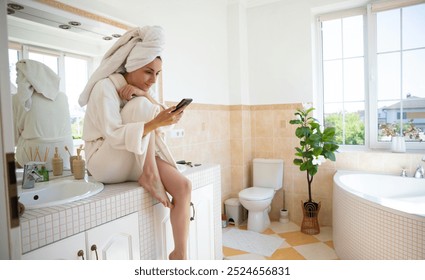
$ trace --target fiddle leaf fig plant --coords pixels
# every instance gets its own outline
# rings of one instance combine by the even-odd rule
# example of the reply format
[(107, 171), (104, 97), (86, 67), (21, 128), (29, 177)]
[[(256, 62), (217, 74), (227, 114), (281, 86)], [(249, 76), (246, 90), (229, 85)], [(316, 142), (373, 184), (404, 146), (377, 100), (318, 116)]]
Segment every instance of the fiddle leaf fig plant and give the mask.
[(296, 137), (300, 139), (300, 146), (295, 148), (296, 152), (295, 154), (296, 158), (292, 162), (298, 166), (300, 171), (306, 171), (308, 187), (309, 203), (313, 202), (311, 189), (314, 176), (318, 171), (319, 166), (328, 159), (332, 161), (336, 161), (335, 153), (340, 146), (336, 144), (335, 127), (326, 127), (323, 130), (318, 120), (314, 118), (310, 115), (314, 108), (305, 105), (303, 109), (297, 109), (295, 113), (296, 119), (290, 120), (290, 124), (298, 125), (295, 131)]

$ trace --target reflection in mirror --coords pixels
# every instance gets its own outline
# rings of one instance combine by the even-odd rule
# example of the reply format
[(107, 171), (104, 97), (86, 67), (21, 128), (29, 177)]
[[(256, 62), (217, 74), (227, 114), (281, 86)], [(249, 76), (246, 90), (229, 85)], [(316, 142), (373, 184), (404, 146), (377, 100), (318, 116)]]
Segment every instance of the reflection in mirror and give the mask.
[(87, 57), (72, 54), (65, 52), (30, 46), (23, 44), (13, 43), (9, 43), (9, 64), (11, 84), (16, 87), (16, 62), (21, 59), (29, 58), (29, 59), (41, 62), (46, 65), (61, 77), (60, 86), (60, 90), (66, 93), (68, 99), (73, 140), (74, 138), (78, 142), (81, 137), (82, 131), (82, 122), (85, 110), (78, 105), (78, 97), (84, 86), (87, 80), (88, 74), (88, 69), (91, 59)]
[[(96, 69), (96, 64), (115, 41), (122, 34), (130, 27), (126, 25), (94, 14), (53, 0), (44, 1), (8, 0), (8, 6), (9, 64), (11, 88), (17, 88), (16, 77), (16, 63), (23, 59), (29, 59), (40, 62), (47, 66), (60, 77), (60, 91), (66, 94), (68, 101), (68, 121), (62, 123), (67, 127), (70, 122), (73, 141), (68, 147), (70, 152), (65, 151), (64, 146), (58, 147), (63, 157), (65, 168), (69, 167), (68, 154), (76, 154), (76, 147), (81, 145), (82, 126), (85, 112), (85, 108), (80, 107), (77, 100), (85, 85), (92, 69)], [(37, 160), (44, 160), (47, 147), (36, 146), (23, 148), (17, 137), (16, 155), (21, 166), (27, 158), (31, 159), (37, 156)], [(38, 130), (45, 130), (44, 126), (51, 127), (52, 117), (51, 120), (37, 123)], [(49, 159), (53, 154), (54, 148), (50, 147), (48, 156), (46, 158), (50, 165)], [(69, 29), (58, 27), (66, 24), (70, 25)], [(39, 106), (47, 102), (37, 102)]]
[(69, 154), (65, 148), (73, 150), (73, 141), (71, 133), (71, 126), (68, 99), (65, 93), (59, 90), (59, 76), (46, 65), (40, 62), (33, 60), (26, 59), (16, 62), (17, 79), (16, 77), (17, 91), (12, 97), (13, 109), (13, 116), (15, 128), (16, 161), (22, 166), (31, 161), (45, 162), (48, 170), (52, 169), (51, 162), (56, 149), (63, 160), (65, 169), (69, 169)]

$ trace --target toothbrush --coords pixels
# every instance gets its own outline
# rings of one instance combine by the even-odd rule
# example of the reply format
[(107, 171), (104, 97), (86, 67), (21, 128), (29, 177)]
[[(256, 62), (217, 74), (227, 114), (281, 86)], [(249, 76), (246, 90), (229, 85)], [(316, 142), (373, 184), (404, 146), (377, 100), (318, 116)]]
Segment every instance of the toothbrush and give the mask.
[(70, 157), (72, 156), (67, 146), (65, 146), (65, 150), (68, 152)]

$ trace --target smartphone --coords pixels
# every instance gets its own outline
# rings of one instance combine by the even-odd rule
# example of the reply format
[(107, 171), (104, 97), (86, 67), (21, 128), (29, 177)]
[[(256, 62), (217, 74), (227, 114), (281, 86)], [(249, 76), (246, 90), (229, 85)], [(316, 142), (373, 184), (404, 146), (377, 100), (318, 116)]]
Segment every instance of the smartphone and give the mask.
[(177, 105), (175, 109), (170, 112), (174, 112), (185, 106), (189, 105), (192, 101), (194, 99), (188, 98), (183, 98)]

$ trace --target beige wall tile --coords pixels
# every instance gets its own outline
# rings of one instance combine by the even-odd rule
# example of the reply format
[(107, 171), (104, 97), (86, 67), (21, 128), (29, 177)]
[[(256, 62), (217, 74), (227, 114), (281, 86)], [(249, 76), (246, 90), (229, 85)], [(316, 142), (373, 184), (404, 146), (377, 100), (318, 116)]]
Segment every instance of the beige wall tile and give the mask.
[(233, 111), (230, 111), (230, 136), (233, 140), (235, 138), (239, 139), (243, 137), (242, 123), (242, 113), (243, 112), (231, 110)]

